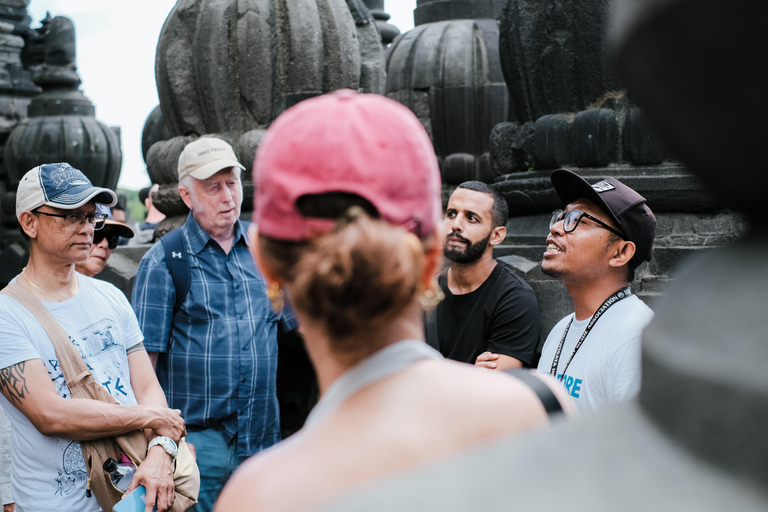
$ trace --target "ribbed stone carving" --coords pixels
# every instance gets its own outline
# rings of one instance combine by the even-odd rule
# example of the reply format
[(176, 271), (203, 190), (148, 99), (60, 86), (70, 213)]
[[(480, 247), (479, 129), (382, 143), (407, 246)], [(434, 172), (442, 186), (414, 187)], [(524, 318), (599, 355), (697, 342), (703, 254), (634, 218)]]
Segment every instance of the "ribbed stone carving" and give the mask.
[(608, 52), (605, 27), (611, 0), (508, 0), (501, 18), (500, 50), (502, 66), (518, 122), (534, 121), (543, 115), (583, 111), (609, 92), (621, 90), (622, 86)]
[[(340, 88), (348, 88), (370, 92), (382, 92), (384, 83), (383, 50), (370, 14), (360, 1), (330, 0), (179, 0), (167, 18), (159, 39), (156, 57), (156, 75), (159, 97), (165, 120), (173, 135), (182, 135), (232, 132), (241, 133), (268, 126), (281, 112), (301, 100)], [(366, 10), (356, 16), (364, 21), (357, 24), (350, 9), (360, 7)]]
[(95, 107), (78, 88), (80, 81), (75, 65), (75, 47), (74, 26), (71, 20), (65, 17), (56, 17), (50, 23), (42, 36), (45, 42), (42, 63), (34, 67), (34, 81), (43, 87), (43, 93), (33, 99), (28, 108), (28, 118), (20, 122), (10, 134), (5, 149), (5, 167), (10, 180), (15, 183), (30, 169), (40, 164), (54, 162), (66, 162), (83, 171), (96, 186), (114, 188), (118, 181), (122, 160), (119, 138), (115, 131), (95, 119)]
[(497, 124), (507, 121), (509, 108), (507, 85), (503, 81), (498, 52), (499, 23), (491, 19), (440, 21), (421, 25), (404, 34), (393, 43), (387, 59), (387, 95), (409, 107), (417, 116), (430, 134), (437, 155), (441, 161), (444, 182), (456, 184), (471, 178), (491, 182), (497, 177), (491, 170), (488, 158), (488, 143), (491, 130)]
[(152, 145), (158, 142), (167, 140), (172, 137), (163, 117), (162, 111), (159, 105), (152, 110), (146, 120), (142, 132), (142, 137), (141, 141), (143, 157), (146, 163), (148, 152)]
[(414, 19), (416, 25), (433, 22), (449, 20), (464, 19), (498, 19), (504, 6), (504, 0), (417, 0), (417, 6), (414, 12)]

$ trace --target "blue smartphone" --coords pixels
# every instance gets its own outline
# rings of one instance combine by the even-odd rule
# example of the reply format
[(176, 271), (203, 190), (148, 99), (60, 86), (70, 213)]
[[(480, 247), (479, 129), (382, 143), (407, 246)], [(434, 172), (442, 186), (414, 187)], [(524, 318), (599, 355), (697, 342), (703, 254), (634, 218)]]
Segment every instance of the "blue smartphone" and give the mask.
[[(144, 512), (146, 505), (146, 490), (144, 486), (139, 486), (119, 502), (112, 508), (113, 512)], [(155, 512), (158, 509), (154, 508)]]

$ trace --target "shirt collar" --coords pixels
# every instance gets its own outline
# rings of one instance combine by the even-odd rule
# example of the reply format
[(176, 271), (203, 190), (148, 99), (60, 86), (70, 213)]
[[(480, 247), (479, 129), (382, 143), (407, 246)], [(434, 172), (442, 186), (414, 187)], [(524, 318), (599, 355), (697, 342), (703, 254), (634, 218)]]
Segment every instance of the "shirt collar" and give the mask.
[[(195, 254), (199, 254), (212, 239), (208, 233), (203, 229), (190, 211), (184, 227), (187, 231), (190, 243), (190, 251)], [(244, 225), (239, 219), (235, 225), (235, 234), (233, 246), (241, 244), (249, 247), (249, 243)]]

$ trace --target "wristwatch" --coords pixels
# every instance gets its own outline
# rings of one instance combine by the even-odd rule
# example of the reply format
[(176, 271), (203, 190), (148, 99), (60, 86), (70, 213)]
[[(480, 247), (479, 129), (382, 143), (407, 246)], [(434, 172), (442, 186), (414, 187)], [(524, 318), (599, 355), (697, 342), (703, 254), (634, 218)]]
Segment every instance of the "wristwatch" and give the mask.
[(171, 438), (163, 436), (157, 436), (149, 442), (148, 451), (154, 446), (158, 445), (162, 447), (169, 456), (175, 461), (178, 453), (178, 449), (177, 445)]

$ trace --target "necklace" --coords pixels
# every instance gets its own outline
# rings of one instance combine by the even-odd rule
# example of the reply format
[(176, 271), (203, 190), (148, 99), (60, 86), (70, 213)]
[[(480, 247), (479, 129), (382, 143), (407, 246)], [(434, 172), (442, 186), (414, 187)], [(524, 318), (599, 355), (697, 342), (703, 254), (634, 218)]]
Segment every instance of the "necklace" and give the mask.
[[(45, 295), (55, 298), (61, 302), (64, 302), (64, 300), (58, 296), (51, 293), (47, 292), (32, 282), (28, 277), (25, 272), (26, 266), (22, 270), (22, 274), (26, 281), (32, 286), (39, 291)], [(75, 295), (79, 289), (79, 283), (76, 277), (73, 283), (73, 295)]]

